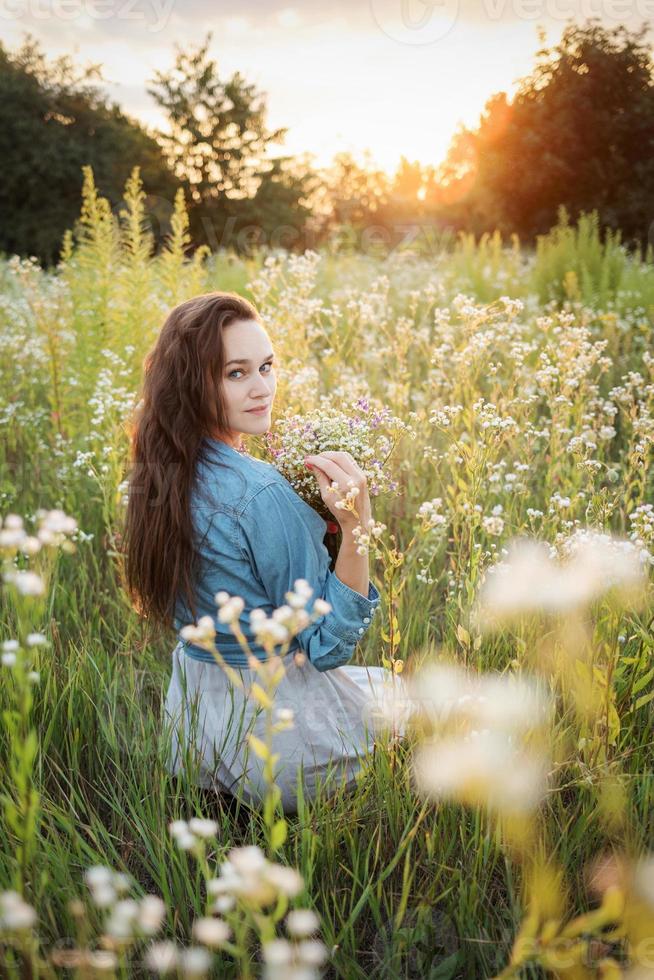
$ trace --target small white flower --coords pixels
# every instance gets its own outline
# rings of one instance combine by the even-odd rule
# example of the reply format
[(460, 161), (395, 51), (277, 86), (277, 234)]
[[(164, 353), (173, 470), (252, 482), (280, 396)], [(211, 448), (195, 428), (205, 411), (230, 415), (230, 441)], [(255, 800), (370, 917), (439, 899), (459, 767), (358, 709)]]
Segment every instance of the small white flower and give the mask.
[(284, 939), (274, 939), (263, 944), (262, 949), (264, 959), (267, 964), (274, 965), (286, 965), (291, 963), (293, 956), (293, 948), (290, 942)]
[(267, 860), (261, 848), (256, 845), (249, 845), (231, 849), (228, 855), (228, 859), (231, 865), (239, 872), (243, 874), (251, 874), (259, 872), (265, 868), (267, 864)]
[(212, 954), (203, 947), (197, 946), (184, 949), (179, 953), (179, 964), (181, 971), (184, 976), (201, 976), (207, 973), (211, 967), (213, 958)]
[(28, 634), (26, 638), (26, 643), (29, 647), (48, 645), (48, 640), (43, 634), (36, 632)]
[(229, 938), (231, 934), (231, 930), (229, 926), (225, 921), (218, 918), (204, 917), (195, 921), (193, 925), (193, 934), (195, 939), (202, 944), (213, 948), (222, 946)]
[(146, 895), (141, 899), (139, 907), (138, 922), (141, 932), (150, 935), (156, 932), (160, 929), (164, 919), (166, 911), (166, 907), (163, 901), (159, 896), (153, 895)]
[(289, 912), (286, 917), (286, 926), (290, 935), (294, 937), (304, 937), (309, 936), (317, 931), (320, 925), (319, 920), (315, 913), (309, 909), (298, 909)]
[(12, 652), (3, 652), (0, 656), (0, 661), (2, 665), (8, 667), (12, 667), (16, 665), (17, 659), (16, 654)]
[[(290, 621), (294, 618), (294, 609), (289, 605), (285, 604), (275, 609), (274, 609), (271, 618), (276, 622), (284, 624)], [(288, 593), (285, 595), (293, 597), (294, 593)], [(304, 604), (303, 599), (301, 604)]]
[(244, 608), (245, 603), (243, 597), (233, 596), (220, 607), (218, 614), (219, 621), (223, 623), (229, 623), (237, 621)]
[(306, 939), (301, 941), (297, 944), (297, 952), (298, 958), (302, 963), (312, 966), (319, 966), (325, 962), (327, 958), (327, 950), (324, 944), (320, 940), (314, 939), (310, 940)]
[(482, 525), (485, 531), (491, 535), (496, 536), (500, 536), (504, 529), (504, 522), (502, 518), (498, 516), (489, 516), (483, 518)]
[(212, 625), (212, 630), (203, 629), (193, 624), (187, 624), (180, 629), (180, 637), (187, 642), (200, 646), (210, 645), (214, 642), (215, 636), (215, 629)]
[(188, 821), (180, 820), (174, 820), (169, 825), (169, 831), (174, 838), (178, 847), (183, 850), (190, 850), (196, 845), (197, 839), (194, 834), (190, 831)]
[(172, 836), (176, 836), (179, 834), (184, 833), (188, 831), (188, 821), (181, 819), (180, 819), (169, 822), (169, 831)]
[(19, 930), (31, 928), (35, 923), (37, 918), (35, 910), (24, 900), (20, 894), (14, 891), (7, 891), (0, 894), (0, 930)]
[(77, 522), (74, 518), (67, 515), (61, 510), (55, 509), (44, 513), (40, 522), (40, 528), (56, 535), (68, 535), (73, 533), (77, 527)]
[(206, 883), (207, 894), (213, 896), (219, 896), (230, 890), (231, 884), (239, 877), (229, 862), (224, 862), (222, 866), (222, 871), (220, 877), (208, 879)]
[(104, 930), (111, 936), (117, 939), (131, 939), (134, 935), (134, 921), (138, 912), (138, 903), (132, 899), (126, 899), (116, 903), (112, 909), (111, 913), (105, 923)]
[(116, 900), (117, 894), (112, 884), (105, 886), (98, 886), (92, 890), (92, 896), (94, 904), (99, 908), (110, 908)]
[(216, 835), (219, 828), (217, 822), (213, 820), (194, 817), (189, 820), (189, 831), (199, 837), (204, 838), (208, 838)]
[(176, 969), (178, 964), (178, 949), (174, 942), (170, 941), (161, 941), (151, 945), (148, 950), (145, 958), (145, 962), (148, 968), (158, 973), (163, 974), (170, 972)]
[(271, 618), (253, 624), (252, 629), (257, 640), (262, 644), (271, 643), (273, 646), (285, 643), (290, 639), (290, 632), (283, 624), (278, 622)]
[(213, 909), (216, 913), (223, 914), (232, 910), (235, 906), (236, 902), (233, 896), (226, 894), (222, 894), (217, 897), (215, 903), (214, 901)]
[(310, 584), (305, 578), (299, 578), (294, 581), (294, 590), (297, 594), (304, 595), (308, 598), (313, 593), (313, 589)]
[(96, 865), (87, 869), (84, 874), (84, 879), (89, 888), (93, 888), (106, 886), (112, 884), (113, 880), (113, 872), (108, 866)]
[(296, 897), (304, 888), (304, 881), (301, 875), (293, 868), (275, 864), (271, 864), (266, 868), (265, 873), (266, 880), (270, 882), (280, 892), (290, 898)]
[(44, 595), (46, 587), (42, 578), (35, 572), (24, 570), (8, 572), (5, 578), (16, 586), (17, 590), (23, 595), (27, 596), (36, 597)]
[(5, 528), (0, 530), (0, 549), (11, 551), (15, 551), (21, 548), (26, 539), (25, 531), (21, 529), (7, 529)]

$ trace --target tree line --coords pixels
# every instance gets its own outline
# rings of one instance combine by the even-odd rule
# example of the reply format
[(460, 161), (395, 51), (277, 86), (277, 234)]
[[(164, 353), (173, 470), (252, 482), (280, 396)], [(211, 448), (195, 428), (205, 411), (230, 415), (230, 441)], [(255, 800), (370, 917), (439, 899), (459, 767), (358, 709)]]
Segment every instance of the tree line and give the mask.
[(295, 157), (272, 153), (272, 144), (282, 144), (288, 129), (269, 130), (265, 97), (238, 72), (224, 79), (210, 54), (211, 32), (195, 49), (177, 49), (173, 66), (149, 79), (148, 92), (167, 118), (166, 131), (151, 131), (108, 101), (99, 88), (101, 65), (80, 68), (66, 55), (50, 61), (29, 33), (16, 53), (0, 47), (0, 148), (4, 164), (0, 181), (0, 253), (37, 256), (45, 265), (57, 263), (64, 233), (78, 218), (83, 166), (91, 165), (99, 192), (118, 210), (128, 176), (137, 164), (147, 193), (146, 210), (156, 244), (169, 232), (177, 189), (185, 191), (193, 246), (230, 247), (243, 252), (263, 244), (301, 250), (329, 241), (344, 247), (385, 250), (405, 242), (429, 246), (463, 230), (479, 235), (496, 230), (530, 244), (554, 225), (561, 205), (572, 219), (595, 210), (601, 228), (620, 232), (626, 245), (644, 248), (654, 235), (654, 75), (646, 24), (637, 32), (620, 25), (609, 30), (594, 17), (584, 25), (568, 24), (556, 46), (545, 47), (542, 32), (534, 69), (521, 81), (511, 100), (503, 91), (489, 97), (476, 128), (459, 127), (442, 164), (426, 165), (403, 158), (394, 176), (375, 167), (368, 152), (361, 165), (348, 153), (337, 154), (328, 168), (315, 168), (310, 153)]

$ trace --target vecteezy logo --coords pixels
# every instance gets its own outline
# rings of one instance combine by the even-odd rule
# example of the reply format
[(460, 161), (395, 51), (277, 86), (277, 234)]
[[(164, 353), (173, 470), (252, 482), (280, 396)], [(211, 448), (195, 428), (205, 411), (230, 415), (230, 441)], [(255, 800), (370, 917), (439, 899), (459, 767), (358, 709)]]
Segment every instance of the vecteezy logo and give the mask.
[(380, 29), (390, 38), (404, 44), (415, 45), (431, 44), (445, 37), (450, 31), (456, 22), (459, 14), (460, 0), (370, 0), (370, 6), (373, 17)]

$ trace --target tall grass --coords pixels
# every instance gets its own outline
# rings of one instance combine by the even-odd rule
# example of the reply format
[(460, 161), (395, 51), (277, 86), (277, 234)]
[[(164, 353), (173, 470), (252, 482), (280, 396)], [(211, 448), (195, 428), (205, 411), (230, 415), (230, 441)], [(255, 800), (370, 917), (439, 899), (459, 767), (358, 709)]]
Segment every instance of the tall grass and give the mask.
[[(38, 738), (33, 778), (42, 806), (28, 886), (46, 944), (56, 944), (78, 928), (70, 899), (83, 894), (83, 869), (100, 862), (129, 872), (170, 907), (166, 929), (188, 939), (193, 916), (203, 911), (202, 880), (197, 867), (168, 839), (168, 821), (208, 813), (207, 797), (187, 779), (170, 780), (163, 765), (168, 736), (161, 713), (174, 639), (150, 646), (120, 587), (115, 556), (125, 494), (126, 426), (146, 355), (170, 307), (199, 292), (229, 288), (254, 299), (266, 320), (280, 365), (277, 409), (308, 410), (327, 394), (336, 404), (362, 395), (377, 399), (418, 429), (396, 462), (401, 493), (372, 505), (403, 549), (416, 530), (419, 505), (435, 498), (446, 519), (446, 533), (422, 535), (420, 546), (407, 551), (400, 573), (407, 579), (397, 605), (403, 659), (413, 669), (434, 649), (482, 671), (532, 666), (542, 632), (536, 620), (502, 636), (482, 637), (470, 621), (470, 610), (485, 569), (514, 534), (532, 533), (553, 543), (586, 524), (652, 542), (642, 506), (652, 500), (653, 359), (650, 353), (654, 304), (651, 257), (628, 256), (614, 238), (601, 243), (592, 217), (570, 229), (565, 219), (527, 255), (518, 242), (462, 237), (451, 251), (427, 257), (397, 252), (382, 260), (363, 255), (258, 253), (249, 259), (189, 250), (188, 224), (181, 193), (176, 200), (170, 239), (161, 254), (153, 257), (138, 172), (129, 180), (119, 218), (99, 195), (87, 169), (80, 222), (65, 239), (57, 272), (47, 275), (30, 260), (11, 259), (0, 268), (0, 512), (32, 515), (38, 507), (62, 508), (80, 523), (77, 551), (57, 562), (40, 623), (52, 646), (40, 650), (32, 715)], [(392, 755), (380, 748), (371, 759), (357, 793), (307, 807), (290, 824), (282, 856), (304, 874), (308, 899), (319, 913), (335, 976), (409, 976), (383, 944), (389, 920), (397, 932), (418, 908), (440, 908), (457, 924), (460, 952), (456, 976), (492, 976), (505, 966), (525, 911), (522, 872), (483, 810), (424, 801), (415, 793), (405, 744)], [(542, 808), (546, 838), (569, 882), (568, 915), (587, 910), (592, 901), (581, 869), (611, 845), (639, 854), (652, 846), (652, 633), (647, 614), (598, 612), (593, 637), (619, 722), (599, 757), (582, 747), (571, 716), (560, 715), (557, 732), (576, 746)], [(211, 813), (220, 822), (218, 852), (238, 842), (262, 843), (265, 828), (257, 817), (237, 821), (215, 803)], [(606, 771), (620, 772), (628, 820), (612, 824), (601, 801)], [(16, 836), (0, 819), (0, 889), (11, 886)], [(354, 662), (381, 663), (385, 614), (372, 625)], [(0, 596), (1, 638), (16, 635), (13, 606)], [(11, 745), (0, 725), (0, 758), (5, 765)], [(220, 976), (237, 975), (226, 957)], [(523, 976), (543, 975), (539, 968), (524, 967)], [(371, 577), (381, 585), (381, 570), (372, 565)], [(424, 943), (436, 942), (428, 923)]]

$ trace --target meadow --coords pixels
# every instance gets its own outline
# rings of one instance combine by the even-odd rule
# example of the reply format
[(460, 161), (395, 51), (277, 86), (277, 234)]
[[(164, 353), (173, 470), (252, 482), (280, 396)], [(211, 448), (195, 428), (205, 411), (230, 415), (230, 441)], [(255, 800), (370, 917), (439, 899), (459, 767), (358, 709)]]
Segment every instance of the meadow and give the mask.
[[(178, 197), (167, 249), (153, 257), (138, 172), (129, 182), (120, 216), (99, 196), (87, 169), (79, 229), (66, 235), (57, 271), (44, 272), (35, 261), (12, 258), (0, 263), (0, 512), (10, 533), (57, 509), (75, 520), (75, 530), (55, 526), (48, 547), (18, 557), (9, 532), (1, 540), (6, 576), (0, 595), (2, 815), (0, 819), (0, 892), (18, 892), (35, 918), (14, 898), (0, 905), (0, 976), (146, 976), (155, 968), (145, 955), (151, 937), (213, 950), (211, 963), (200, 954), (179, 961), (178, 976), (259, 976), (261, 942), (279, 933), (291, 892), (266, 913), (222, 903), (234, 933), (234, 953), (218, 938), (193, 932), (193, 921), (207, 914), (208, 882), (231, 847), (253, 845), (303, 876), (295, 906), (315, 910), (328, 959), (325, 977), (654, 976), (642, 945), (654, 932), (652, 705), (654, 701), (650, 588), (625, 596), (610, 561), (586, 604), (540, 603), (537, 578), (521, 619), (483, 630), (473, 610), (487, 571), (517, 535), (538, 538), (558, 549), (585, 527), (632, 542), (649, 568), (654, 536), (651, 459), (654, 440), (654, 256), (629, 253), (616, 237), (601, 241), (592, 215), (571, 227), (564, 218), (531, 252), (495, 236), (459, 239), (444, 249), (414, 245), (385, 256), (335, 248), (300, 255), (260, 251), (249, 258), (198, 250), (190, 260), (184, 202)], [(125, 500), (129, 420), (146, 355), (170, 307), (196, 293), (230, 289), (253, 299), (267, 323), (278, 363), (277, 411), (307, 412), (327, 397), (336, 407), (366, 397), (410, 423), (417, 436), (401, 439), (391, 464), (400, 487), (395, 495), (372, 500), (375, 519), (387, 525), (370, 568), (383, 602), (353, 663), (402, 662), (404, 677), (441, 655), (475, 672), (539, 678), (555, 702), (545, 738), (551, 755), (546, 792), (536, 810), (518, 818), (486, 805), (483, 789), (438, 799), (420, 792), (411, 776), (411, 752), (422, 731), (399, 743), (381, 736), (356, 792), (305, 805), (271, 840), (271, 814), (230, 812), (213, 803), (186, 778), (170, 779), (164, 767), (167, 739), (161, 713), (175, 635), (152, 644), (121, 588), (118, 557)], [(121, 945), (84, 873), (94, 867), (129, 875), (131, 884), (96, 869), (96, 882), (131, 896), (160, 895), (165, 907), (158, 926)], [(194, 824), (185, 849), (170, 834), (169, 823), (203, 817), (217, 825)], [(37, 569), (47, 588), (19, 589), (10, 572)], [(315, 976), (309, 965), (294, 971), (268, 960), (265, 976)], [(74, 953), (85, 945), (108, 953), (84, 960)]]

